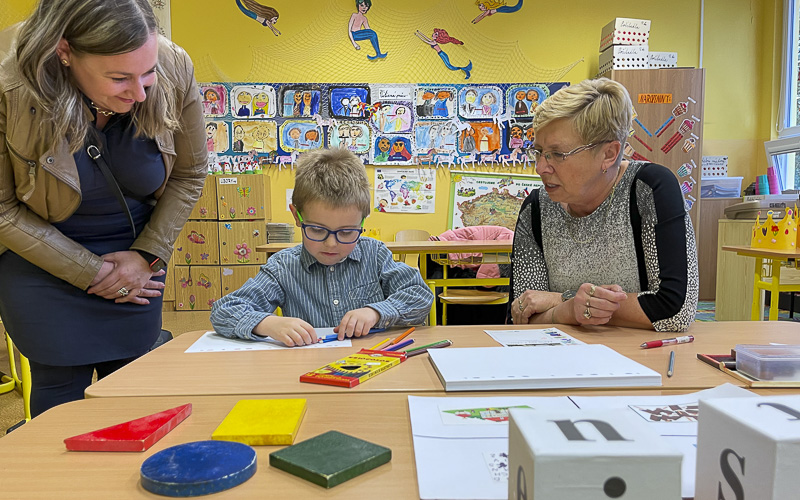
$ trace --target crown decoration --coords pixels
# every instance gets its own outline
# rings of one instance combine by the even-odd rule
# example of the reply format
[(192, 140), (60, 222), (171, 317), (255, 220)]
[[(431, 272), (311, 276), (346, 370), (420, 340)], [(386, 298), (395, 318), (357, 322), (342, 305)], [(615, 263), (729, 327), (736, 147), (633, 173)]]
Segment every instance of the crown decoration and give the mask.
[(797, 210), (796, 204), (793, 210), (787, 208), (786, 213), (782, 219), (776, 222), (773, 218), (773, 211), (768, 211), (764, 224), (760, 224), (760, 211), (753, 227), (751, 243), (751, 248), (761, 248), (775, 250), (795, 250), (797, 247), (797, 222), (796, 218)]

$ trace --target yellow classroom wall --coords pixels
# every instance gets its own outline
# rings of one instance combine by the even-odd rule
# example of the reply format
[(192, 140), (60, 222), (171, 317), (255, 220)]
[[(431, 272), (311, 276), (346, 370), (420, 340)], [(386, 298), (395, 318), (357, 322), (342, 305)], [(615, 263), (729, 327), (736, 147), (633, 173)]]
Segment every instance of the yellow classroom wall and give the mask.
[[(475, 68), (470, 83), (499, 82), (566, 81), (574, 83), (597, 75), (600, 29), (615, 16), (651, 19), (650, 50), (678, 52), (679, 66), (698, 67), (700, 60), (701, 0), (638, 0), (542, 2), (527, 0), (518, 13), (491, 16), (474, 25), (469, 21), (480, 13), (472, 0), (375, 0), (367, 16), (388, 58), (370, 63), (365, 56), (373, 50), (365, 40), (356, 52), (347, 38), (347, 22), (354, 9), (354, 0), (262, 0), (281, 13), (276, 26), (282, 33), (280, 37), (241, 14), (233, 0), (171, 0), (172, 39), (187, 50), (195, 62), (198, 81), (329, 82), (413, 82), (464, 83), (463, 74), (447, 70), (433, 52), (412, 34), (416, 28), (429, 35), (434, 27), (441, 27), (465, 42), (465, 46), (443, 45), (455, 64), (471, 59)], [(779, 87), (783, 6), (781, 0), (705, 0), (703, 59), (706, 77), (703, 155), (729, 155), (729, 176), (743, 176), (745, 186), (767, 169), (762, 142), (774, 137)], [(391, 239), (398, 229), (417, 228), (437, 233), (447, 230), (450, 174), (444, 169), (437, 170), (436, 214), (407, 214), (373, 213), (367, 221), (367, 228), (381, 228), (383, 239)], [(273, 222), (291, 222), (285, 207), (286, 191), (293, 183), (293, 171), (270, 169)], [(33, 6), (34, 0), (3, 0), (0, 4), (0, 27), (23, 19)], [(368, 166), (371, 182), (375, 172)], [(532, 173), (517, 168), (516, 173)]]

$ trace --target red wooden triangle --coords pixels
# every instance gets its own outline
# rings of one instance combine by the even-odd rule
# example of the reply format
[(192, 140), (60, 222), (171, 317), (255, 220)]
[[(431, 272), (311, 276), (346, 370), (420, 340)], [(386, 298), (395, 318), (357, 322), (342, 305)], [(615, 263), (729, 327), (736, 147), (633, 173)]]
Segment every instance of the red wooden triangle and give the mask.
[(145, 451), (169, 432), (192, 413), (192, 404), (186, 404), (174, 408), (133, 420), (87, 433), (71, 437), (64, 440), (68, 450), (73, 451)]

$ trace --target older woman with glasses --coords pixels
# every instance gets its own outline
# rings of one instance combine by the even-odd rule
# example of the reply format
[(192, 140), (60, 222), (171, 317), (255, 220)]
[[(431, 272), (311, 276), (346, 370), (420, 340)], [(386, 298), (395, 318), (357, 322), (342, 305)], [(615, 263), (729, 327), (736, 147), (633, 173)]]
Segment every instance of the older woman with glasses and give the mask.
[(656, 164), (622, 160), (622, 151), (631, 126), (632, 106), (628, 92), (617, 82), (601, 78), (561, 89), (539, 106), (533, 122), (535, 133), (533, 159), (544, 186), (527, 197), (521, 208), (515, 232), (511, 285), (513, 301), (509, 303), (510, 317), (515, 324), (534, 323), (592, 325), (608, 324), (666, 331), (686, 331), (694, 319), (698, 295), (698, 273), (695, 237), (677, 180), (667, 168)]

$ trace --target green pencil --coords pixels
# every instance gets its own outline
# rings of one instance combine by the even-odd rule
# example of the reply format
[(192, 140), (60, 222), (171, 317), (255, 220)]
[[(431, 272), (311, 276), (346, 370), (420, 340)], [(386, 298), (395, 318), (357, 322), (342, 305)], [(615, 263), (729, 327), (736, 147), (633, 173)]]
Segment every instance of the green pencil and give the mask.
[(447, 339), (439, 341), (433, 343), (421, 346), (411, 349), (404, 351), (408, 354), (417, 351), (419, 351), (430, 348), (445, 347), (453, 344), (451, 341)]

